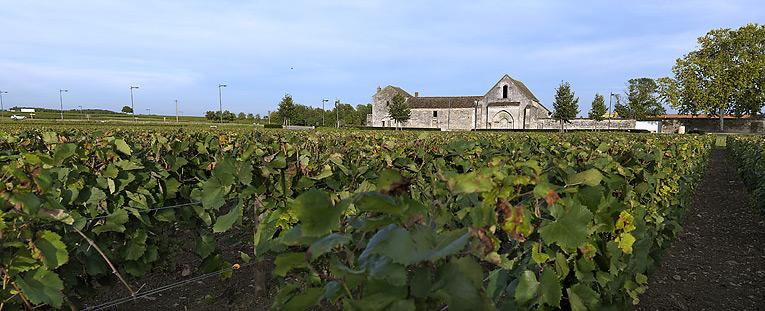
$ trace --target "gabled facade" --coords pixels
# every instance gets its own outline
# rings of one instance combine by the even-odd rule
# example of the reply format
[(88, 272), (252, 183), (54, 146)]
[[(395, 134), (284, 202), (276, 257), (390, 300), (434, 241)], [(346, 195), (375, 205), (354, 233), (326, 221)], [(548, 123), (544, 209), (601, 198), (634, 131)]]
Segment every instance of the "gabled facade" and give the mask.
[(550, 114), (549, 110), (541, 104), (531, 91), (521, 82), (512, 78), (508, 74), (504, 76), (482, 96), (421, 97), (417, 92), (413, 95), (398, 87), (389, 85), (384, 88), (379, 88), (373, 97), (372, 114), (369, 125), (377, 127), (396, 127), (395, 121), (389, 118), (387, 106), (395, 94), (400, 93), (406, 98), (406, 102), (411, 108), (411, 116), (410, 120), (398, 126), (405, 127), (428, 128), (439, 128), (443, 130), (498, 129), (528, 129), (537, 128), (538, 120), (548, 118)]

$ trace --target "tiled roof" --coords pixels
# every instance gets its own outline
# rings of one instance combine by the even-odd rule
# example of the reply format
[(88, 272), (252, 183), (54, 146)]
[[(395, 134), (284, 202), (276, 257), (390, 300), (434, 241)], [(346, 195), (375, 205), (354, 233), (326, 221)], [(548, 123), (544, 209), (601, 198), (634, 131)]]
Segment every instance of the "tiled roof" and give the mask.
[(475, 105), (474, 101), (479, 101), (484, 97), (480, 96), (454, 96), (452, 97), (409, 97), (407, 102), (411, 108), (424, 108), (422, 109), (433, 108), (473, 108)]

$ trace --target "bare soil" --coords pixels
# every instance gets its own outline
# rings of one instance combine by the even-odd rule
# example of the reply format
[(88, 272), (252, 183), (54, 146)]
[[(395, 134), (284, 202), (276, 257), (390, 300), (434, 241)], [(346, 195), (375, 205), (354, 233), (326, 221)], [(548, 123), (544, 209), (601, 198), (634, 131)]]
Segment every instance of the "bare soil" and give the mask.
[(715, 150), (712, 154), (708, 170), (696, 192), (693, 204), (686, 213), (682, 231), (664, 255), (657, 270), (649, 277), (648, 289), (640, 298), (640, 303), (633, 310), (765, 310), (765, 217), (754, 209), (745, 186), (736, 172), (736, 164), (726, 156), (726, 150)]

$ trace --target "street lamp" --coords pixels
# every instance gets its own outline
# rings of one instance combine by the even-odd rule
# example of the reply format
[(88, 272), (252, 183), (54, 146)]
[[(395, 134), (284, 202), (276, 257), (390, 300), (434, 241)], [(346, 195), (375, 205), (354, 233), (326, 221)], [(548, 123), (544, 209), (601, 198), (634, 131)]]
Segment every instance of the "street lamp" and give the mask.
[(178, 124), (179, 120), (179, 102), (176, 98), (175, 102), (176, 110), (176, 121)]
[(132, 113), (134, 117), (134, 121), (136, 120), (135, 116), (134, 103), (133, 89), (139, 89), (139, 87), (137, 86), (130, 86), (130, 90), (131, 106), (131, 115)]
[(328, 102), (328, 99), (322, 99), (322, 126), (325, 126), (325, 103)]
[(81, 113), (81, 119), (83, 116), (82, 106), (80, 105), (78, 105), (79, 110)]
[(61, 120), (64, 120), (63, 111), (63, 92), (68, 92), (68, 90), (66, 89), (61, 89), (59, 90), (60, 100), (60, 114)]
[(146, 108), (147, 112), (147, 116), (150, 115), (150, 108)]
[(225, 84), (219, 84), (218, 89), (219, 87), (219, 105), (220, 119), (220, 123), (223, 123), (223, 119), (222, 102), (222, 88), (227, 87), (227, 85)]
[(4, 117), (4, 111), (2, 97), (3, 94), (7, 94), (9, 92), (0, 90), (0, 117)]
[(617, 101), (618, 104), (619, 102), (619, 94), (614, 94), (616, 93), (611, 92), (609, 98), (609, 102), (608, 121), (608, 128), (610, 131), (611, 127), (612, 109), (612, 97), (616, 97)]

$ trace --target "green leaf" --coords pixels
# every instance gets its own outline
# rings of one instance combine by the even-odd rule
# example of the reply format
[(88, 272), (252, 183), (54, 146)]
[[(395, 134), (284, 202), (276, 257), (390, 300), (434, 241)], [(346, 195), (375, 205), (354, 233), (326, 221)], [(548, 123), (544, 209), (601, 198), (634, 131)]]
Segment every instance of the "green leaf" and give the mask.
[(481, 266), (470, 256), (466, 256), (458, 259), (454, 258), (440, 270), (438, 280), (434, 283), (443, 285), (438, 290), (439, 295), (446, 299), (448, 305), (450, 310), (466, 310), (470, 309), (483, 310), (495, 309), (482, 287), (483, 271)]
[(59, 165), (63, 163), (63, 161), (74, 155), (77, 148), (77, 145), (70, 143), (66, 144), (61, 144), (57, 145), (54, 151), (53, 160), (55, 165)]
[(416, 269), (409, 284), (410, 288), (410, 292), (412, 296), (420, 298), (424, 298), (429, 294), (432, 284), (432, 273), (429, 268), (425, 267), (425, 268)]
[(63, 296), (62, 291), (64, 287), (63, 282), (57, 274), (42, 267), (36, 270), (24, 273), (21, 277), (17, 277), (15, 281), (18, 285), (25, 296), (34, 304), (47, 304), (57, 308), (61, 307), (63, 300)]
[(105, 223), (99, 226), (95, 227), (92, 231), (93, 233), (98, 234), (105, 232), (124, 232), (125, 230), (124, 224), (128, 222), (128, 216), (127, 212), (123, 209), (117, 209), (111, 214), (106, 217)]
[(224, 205), (225, 202), (224, 197), (226, 188), (222, 186), (217, 178), (213, 177), (204, 182), (202, 189), (201, 200), (204, 208), (209, 210), (210, 209), (217, 209)]
[(142, 257), (146, 250), (146, 246), (147, 234), (144, 230), (138, 230), (133, 234), (131, 235), (127, 242), (127, 246), (124, 250), (124, 258), (127, 260), (136, 260)]
[(518, 284), (516, 288), (515, 295), (515, 300), (520, 304), (524, 304), (528, 302), (535, 297), (539, 288), (539, 283), (536, 278), (536, 276), (533, 271), (525, 270), (520, 276)]
[(312, 243), (307, 252), (312, 261), (318, 258), (324, 254), (330, 251), (337, 246), (344, 245), (351, 241), (350, 237), (335, 233), (333, 233)]
[(560, 308), (560, 302), (562, 295), (562, 287), (555, 272), (551, 269), (545, 269), (542, 273), (540, 280), (540, 295), (539, 300), (540, 304), (546, 304), (550, 306), (556, 307)]
[(548, 254), (541, 252), (541, 244), (536, 242), (534, 242), (532, 246), (532, 259), (538, 264), (542, 264), (548, 261), (550, 257)]
[(216, 248), (216, 244), (213, 236), (205, 233), (202, 233), (196, 241), (196, 245), (195, 250), (198, 255), (203, 259), (207, 258), (207, 257), (213, 253)]
[(275, 268), (272, 273), (277, 276), (285, 277), (288, 272), (293, 269), (298, 268), (303, 268), (308, 266), (305, 253), (299, 252), (295, 252), (291, 253), (287, 253), (277, 256), (274, 262)]
[(307, 310), (313, 306), (319, 303), (324, 293), (324, 289), (319, 287), (314, 288), (307, 288), (302, 294), (294, 296), (288, 301), (284, 304), (281, 310), (290, 311), (298, 311)]
[(42, 259), (46, 266), (52, 270), (59, 267), (68, 261), (68, 253), (65, 245), (61, 240), (61, 236), (54, 232), (44, 230), (37, 233), (38, 238), (35, 242), (35, 245), (42, 255)]
[(588, 286), (579, 283), (567, 289), (568, 296), (570, 305), (573, 311), (598, 310), (599, 308), (599, 297), (598, 293)]
[(454, 176), (448, 179), (448, 185), (454, 191), (458, 193), (464, 193), (485, 192), (493, 189), (493, 183), (490, 176), (476, 172), (471, 172)]
[(328, 194), (323, 191), (316, 189), (312, 189), (298, 196), (291, 204), (291, 209), (295, 211), (297, 219), (302, 223), (302, 231), (305, 236), (314, 237), (322, 236), (331, 232), (339, 228), (341, 214), (344, 210), (343, 205), (333, 206)]
[(583, 184), (591, 186), (597, 186), (602, 181), (603, 177), (599, 170), (595, 169), (596, 168), (591, 168), (591, 169), (571, 175), (568, 179), (567, 186), (571, 186), (576, 185)]
[(217, 218), (215, 223), (213, 227), (213, 233), (219, 233), (228, 231), (239, 218), (241, 217), (242, 211), (241, 203), (239, 203), (226, 214)]
[(592, 213), (584, 206), (575, 202), (569, 206), (565, 206), (556, 205), (551, 208), (551, 212), (557, 219), (553, 222), (549, 222), (541, 227), (539, 231), (542, 238), (548, 245), (554, 243), (564, 248), (569, 249), (576, 248), (586, 242), (588, 237), (588, 226), (592, 219)]
[(125, 141), (126, 140), (119, 138), (121, 139), (115, 139), (114, 142), (116, 149), (126, 155), (131, 155), (132, 151), (131, 149)]

